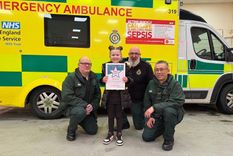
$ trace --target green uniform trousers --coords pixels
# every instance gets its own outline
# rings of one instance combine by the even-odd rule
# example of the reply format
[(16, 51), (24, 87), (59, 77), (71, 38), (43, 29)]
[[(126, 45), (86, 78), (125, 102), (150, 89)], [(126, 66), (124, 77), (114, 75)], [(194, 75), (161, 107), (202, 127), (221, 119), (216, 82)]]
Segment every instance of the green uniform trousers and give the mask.
[[(139, 130), (143, 129), (145, 121), (144, 117), (143, 106), (144, 108), (143, 103), (144, 102), (133, 102), (131, 106), (131, 111), (133, 122), (135, 129)], [(129, 123), (127, 117), (127, 116), (125, 112), (123, 112), (123, 127), (125, 127)]]
[(134, 102), (131, 107), (131, 110), (133, 122), (135, 129), (139, 130), (143, 129), (145, 121), (144, 116), (143, 106), (143, 102)]
[(145, 125), (144, 130), (142, 136), (143, 140), (147, 142), (153, 141), (158, 137), (163, 134), (164, 140), (173, 141), (174, 139), (175, 127), (183, 118), (183, 112), (181, 111), (178, 112), (176, 109), (169, 107), (168, 107), (163, 110), (163, 114), (158, 114), (157, 118), (156, 116), (155, 118), (155, 122), (152, 128), (147, 127), (147, 125)]
[(86, 112), (84, 108), (79, 107), (75, 107), (71, 109), (70, 114), (70, 119), (68, 129), (69, 132), (75, 132), (77, 129), (79, 124), (84, 130), (85, 130), (87, 134), (93, 135), (97, 133), (98, 128), (97, 124), (97, 120), (94, 114), (92, 112), (90, 115), (86, 115)]

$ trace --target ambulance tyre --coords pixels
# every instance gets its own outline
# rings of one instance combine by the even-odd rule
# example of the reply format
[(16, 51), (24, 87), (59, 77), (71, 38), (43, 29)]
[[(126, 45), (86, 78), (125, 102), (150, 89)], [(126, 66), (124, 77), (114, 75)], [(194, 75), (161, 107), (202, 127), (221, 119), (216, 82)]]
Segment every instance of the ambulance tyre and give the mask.
[(226, 86), (221, 90), (219, 100), (217, 104), (218, 109), (223, 113), (228, 114), (233, 114), (233, 84), (229, 84)]
[(60, 106), (61, 97), (61, 93), (58, 89), (51, 87), (40, 87), (32, 92), (30, 100), (30, 104), (32, 112), (38, 117), (42, 119), (55, 119), (61, 117), (62, 113), (61, 104)]

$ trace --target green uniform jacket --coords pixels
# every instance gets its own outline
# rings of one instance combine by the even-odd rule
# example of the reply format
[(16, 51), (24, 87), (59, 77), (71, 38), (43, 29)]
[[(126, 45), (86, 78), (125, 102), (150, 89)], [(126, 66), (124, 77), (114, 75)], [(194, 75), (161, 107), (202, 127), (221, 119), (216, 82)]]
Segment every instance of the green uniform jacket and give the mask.
[(98, 108), (100, 100), (101, 94), (97, 77), (96, 76), (93, 72), (90, 72), (89, 76), (89, 80), (90, 84), (88, 88), (87, 82), (83, 77), (77, 68), (76, 71), (72, 73), (69, 74), (64, 81), (62, 85), (62, 91), (61, 95), (62, 95), (61, 105), (63, 106), (63, 109), (66, 109), (66, 115), (69, 115), (70, 110), (74, 107), (81, 107), (85, 108), (89, 103), (92, 104), (93, 108), (93, 112), (97, 113), (96, 112), (96, 111)]
[(168, 77), (166, 81), (162, 84), (160, 84), (156, 77), (153, 77), (152, 81), (151, 79), (146, 89), (144, 99), (144, 108), (146, 111), (149, 107), (153, 106), (155, 111), (154, 114), (162, 114), (163, 110), (168, 107), (171, 107), (176, 109), (179, 113), (183, 113), (183, 105), (185, 101), (185, 96), (181, 86), (180, 85), (173, 77), (172, 75), (168, 75)]

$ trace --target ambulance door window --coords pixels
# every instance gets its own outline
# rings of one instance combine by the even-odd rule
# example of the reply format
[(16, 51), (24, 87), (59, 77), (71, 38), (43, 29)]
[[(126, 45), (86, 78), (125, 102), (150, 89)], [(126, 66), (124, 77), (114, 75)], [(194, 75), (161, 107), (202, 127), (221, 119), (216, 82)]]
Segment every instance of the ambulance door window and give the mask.
[(213, 44), (214, 59), (215, 60), (225, 60), (224, 46), (214, 34), (211, 34), (211, 36)]
[(194, 50), (197, 56), (201, 58), (211, 60), (212, 56), (211, 58), (211, 51), (209, 38), (208, 31), (206, 29), (194, 27), (192, 28), (191, 29), (192, 40), (193, 44)]
[(46, 14), (44, 18), (44, 27), (45, 31), (44, 32), (44, 38), (45, 46), (52, 46), (71, 47), (80, 47), (89, 48), (90, 46), (90, 20), (89, 16), (85, 16), (67, 15), (47, 14)]

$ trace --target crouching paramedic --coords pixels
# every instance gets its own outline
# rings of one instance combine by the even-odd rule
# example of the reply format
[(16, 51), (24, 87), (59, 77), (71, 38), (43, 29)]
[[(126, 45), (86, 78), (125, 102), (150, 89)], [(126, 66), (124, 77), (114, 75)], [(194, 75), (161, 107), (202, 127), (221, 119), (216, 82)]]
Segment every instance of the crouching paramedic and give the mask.
[(66, 137), (68, 141), (72, 141), (76, 139), (76, 134), (77, 126), (79, 125), (85, 130), (87, 134), (93, 135), (96, 134), (98, 129), (96, 112), (99, 105), (101, 95), (99, 86), (98, 81), (96, 76), (91, 70), (92, 63), (88, 57), (81, 57), (78, 63), (78, 68), (72, 73), (67, 76), (63, 83), (62, 88), (62, 104), (65, 108), (65, 114), (70, 117), (69, 125), (67, 131), (67, 135)]
[(183, 118), (184, 113), (183, 106), (185, 100), (185, 96), (181, 87), (179, 83), (174, 79), (172, 75), (169, 74), (169, 69), (167, 61), (158, 61), (155, 65), (154, 73), (155, 77), (150, 81), (147, 87), (144, 98), (144, 107), (145, 111), (144, 115), (146, 120), (142, 137), (145, 142), (153, 141), (161, 135), (163, 135), (164, 141), (163, 146), (162, 144), (162, 149), (166, 151), (172, 150), (174, 143), (174, 139), (175, 127)]

